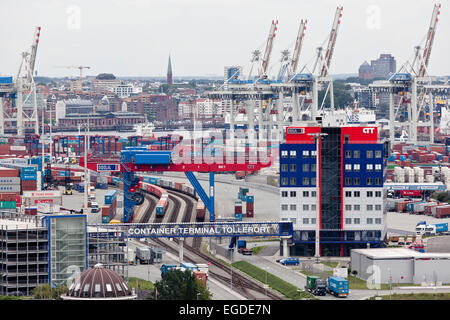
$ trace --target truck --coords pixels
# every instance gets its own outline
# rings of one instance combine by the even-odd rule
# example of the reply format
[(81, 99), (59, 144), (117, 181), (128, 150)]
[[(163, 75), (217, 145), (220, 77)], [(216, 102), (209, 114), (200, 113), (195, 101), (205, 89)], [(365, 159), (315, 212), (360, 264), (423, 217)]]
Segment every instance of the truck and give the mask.
[(448, 223), (439, 223), (437, 224), (421, 224), (416, 226), (416, 234), (419, 235), (433, 235), (444, 234), (448, 232)]
[(160, 269), (161, 271), (161, 277), (164, 277), (167, 272), (168, 271), (172, 269), (176, 269), (177, 267), (177, 265), (171, 264), (163, 264)]
[(150, 264), (151, 262), (151, 255), (150, 248), (146, 247), (136, 247), (136, 262), (140, 263), (141, 264)]
[(100, 208), (97, 202), (92, 202), (91, 205), (91, 213), (95, 213), (100, 212)]
[(347, 297), (349, 293), (349, 285), (348, 280), (344, 279), (340, 277), (333, 276), (329, 276), (327, 280), (327, 293), (331, 294), (337, 297)]
[(305, 290), (315, 295), (324, 296), (325, 296), (326, 292), (326, 280), (321, 278), (317, 276), (307, 276), (307, 281), (305, 286)]

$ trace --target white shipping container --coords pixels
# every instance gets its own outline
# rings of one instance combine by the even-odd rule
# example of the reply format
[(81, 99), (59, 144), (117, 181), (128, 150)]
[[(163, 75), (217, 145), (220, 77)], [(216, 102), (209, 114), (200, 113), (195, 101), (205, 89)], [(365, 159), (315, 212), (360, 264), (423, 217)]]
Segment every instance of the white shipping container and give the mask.
[(11, 159), (13, 160), (13, 164), (26, 165), (28, 165), (28, 161), (27, 159), (19, 158), (14, 158), (16, 159)]
[(0, 186), (3, 185), (20, 185), (21, 182), (20, 177), (0, 177)]
[(0, 184), (0, 193), (20, 193), (21, 189), (21, 188), (20, 184)]
[(11, 145), (10, 150), (19, 151), (25, 151), (26, 149), (26, 147), (24, 146), (12, 146)]
[(434, 183), (434, 176), (432, 175), (428, 175), (424, 178), (426, 178), (426, 182), (429, 183)]
[(23, 193), (23, 197), (32, 198), (30, 197), (43, 198), (54, 198), (61, 197), (62, 194), (60, 190), (54, 190), (52, 191), (24, 191)]

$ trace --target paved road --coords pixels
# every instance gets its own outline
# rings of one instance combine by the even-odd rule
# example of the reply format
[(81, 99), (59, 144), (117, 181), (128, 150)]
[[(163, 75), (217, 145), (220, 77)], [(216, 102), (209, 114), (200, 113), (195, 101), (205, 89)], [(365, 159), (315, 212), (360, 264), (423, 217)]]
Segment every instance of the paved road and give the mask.
[(443, 253), (450, 253), (450, 236), (436, 236), (438, 237), (434, 237), (426, 239), (426, 252)]

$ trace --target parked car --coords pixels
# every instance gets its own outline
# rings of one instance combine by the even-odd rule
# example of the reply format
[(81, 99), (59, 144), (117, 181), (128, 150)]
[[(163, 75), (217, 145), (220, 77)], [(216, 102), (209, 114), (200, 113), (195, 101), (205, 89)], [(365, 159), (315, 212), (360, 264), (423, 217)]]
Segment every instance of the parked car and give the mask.
[(291, 258), (293, 257), (289, 258), (281, 259), (279, 262), (283, 265), (299, 265), (299, 258)]
[(238, 252), (244, 255), (252, 255), (252, 250), (247, 248), (240, 248), (239, 247)]

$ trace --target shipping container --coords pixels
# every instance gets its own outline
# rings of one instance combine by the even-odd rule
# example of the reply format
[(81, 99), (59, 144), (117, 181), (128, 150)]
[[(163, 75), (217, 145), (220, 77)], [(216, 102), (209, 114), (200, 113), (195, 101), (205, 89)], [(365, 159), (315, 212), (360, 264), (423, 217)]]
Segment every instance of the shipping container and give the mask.
[(19, 175), (19, 170), (15, 169), (0, 167), (0, 177), (18, 177)]
[(246, 207), (246, 217), (249, 218), (253, 218), (254, 216), (254, 203), (252, 202), (247, 202)]
[(206, 208), (204, 203), (199, 199), (197, 203), (196, 214), (196, 220), (199, 222), (204, 221), (205, 216), (206, 212)]
[(156, 216), (159, 217), (163, 217), (165, 213), (167, 206), (168, 202), (168, 198), (161, 198), (158, 202), (156, 208)]

